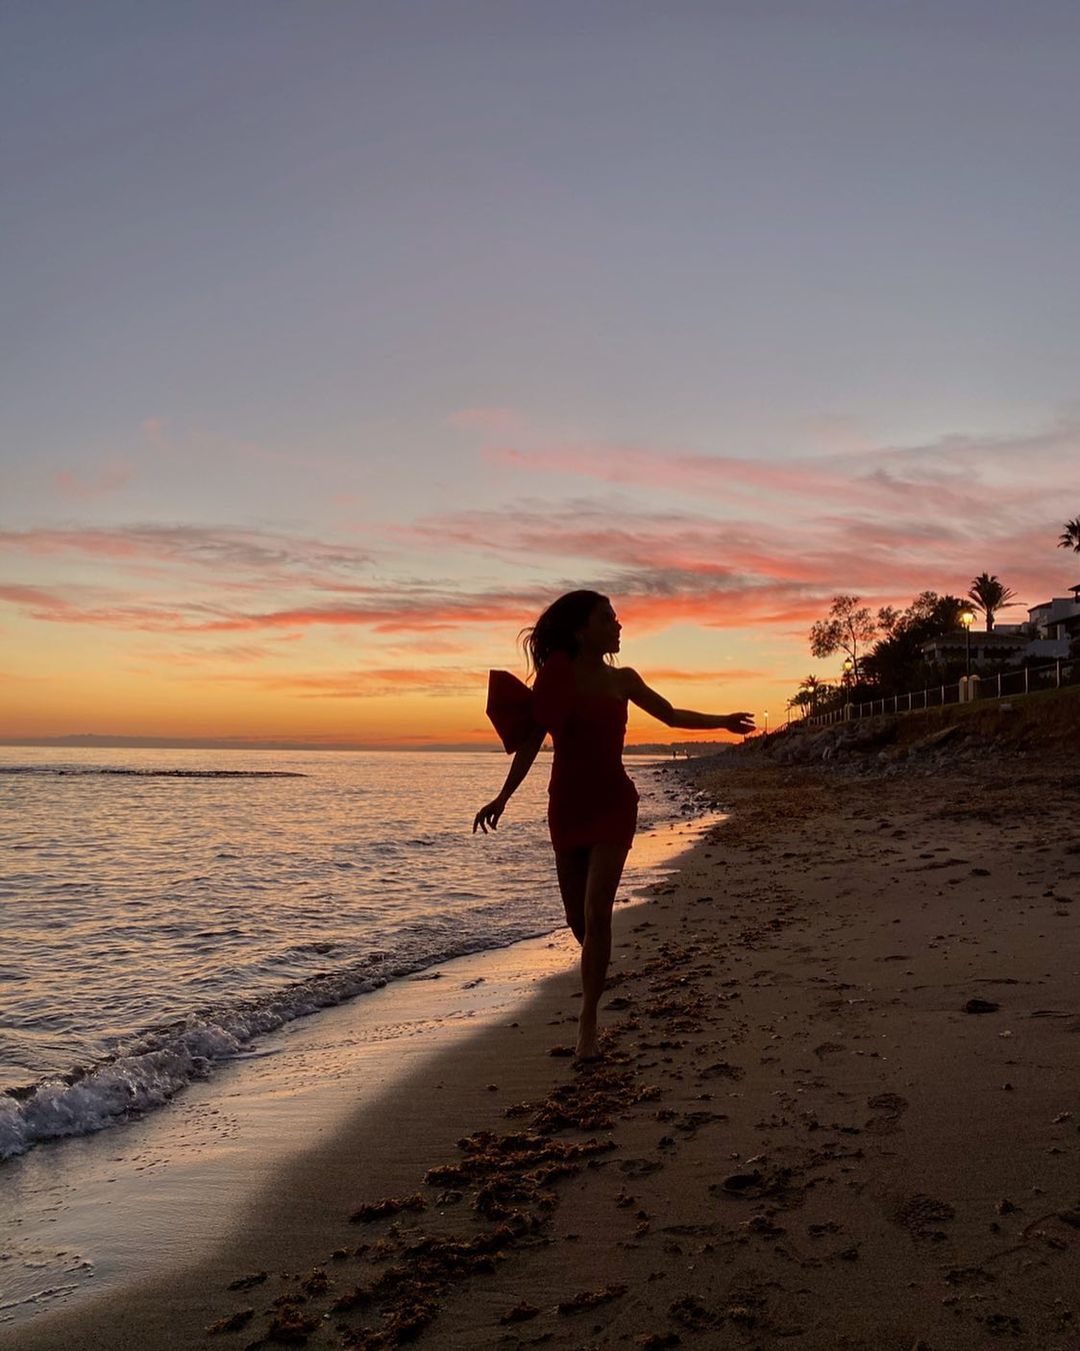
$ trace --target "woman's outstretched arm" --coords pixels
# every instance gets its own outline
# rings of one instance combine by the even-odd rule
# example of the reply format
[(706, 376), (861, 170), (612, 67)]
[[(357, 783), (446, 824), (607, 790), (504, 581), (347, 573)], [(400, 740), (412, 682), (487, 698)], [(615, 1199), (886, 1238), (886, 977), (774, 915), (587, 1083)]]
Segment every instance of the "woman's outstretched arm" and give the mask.
[(495, 799), (480, 809), (474, 820), (473, 833), (478, 830), (488, 834), (488, 828), (495, 830), (499, 820), (510, 798), (526, 777), (542, 745), (546, 734), (544, 729), (538, 727), (517, 750), (511, 763), (503, 788)]
[(628, 699), (668, 727), (691, 730), (725, 730), (742, 735), (754, 730), (754, 719), (752, 714), (745, 712), (726, 714), (709, 714), (691, 710), (674, 708), (668, 700), (648, 686), (636, 671), (630, 668), (624, 668), (622, 674)]

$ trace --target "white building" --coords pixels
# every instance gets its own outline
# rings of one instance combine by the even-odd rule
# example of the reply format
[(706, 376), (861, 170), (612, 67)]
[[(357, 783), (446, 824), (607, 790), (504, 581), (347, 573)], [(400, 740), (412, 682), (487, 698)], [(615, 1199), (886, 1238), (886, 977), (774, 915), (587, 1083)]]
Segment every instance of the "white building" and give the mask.
[(962, 630), (931, 640), (922, 647), (928, 661), (965, 660), (969, 653), (972, 666), (977, 667), (993, 662), (1017, 663), (1030, 658), (1052, 661), (1069, 657), (1071, 639), (1080, 636), (1080, 583), (1070, 588), (1071, 596), (1054, 598), (1029, 609), (1027, 623), (996, 625), (991, 632), (973, 630), (967, 635)]
[(1029, 629), (1034, 635), (1029, 646), (1030, 655), (1054, 659), (1068, 656), (1070, 639), (1080, 633), (1080, 583), (1070, 589), (1071, 597), (1056, 597), (1029, 610)]

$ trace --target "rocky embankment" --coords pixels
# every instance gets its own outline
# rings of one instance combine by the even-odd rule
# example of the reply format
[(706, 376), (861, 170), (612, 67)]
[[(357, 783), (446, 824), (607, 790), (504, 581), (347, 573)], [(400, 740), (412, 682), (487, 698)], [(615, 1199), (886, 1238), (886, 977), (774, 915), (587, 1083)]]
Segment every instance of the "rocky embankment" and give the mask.
[(1020, 698), (870, 718), (819, 727), (799, 723), (767, 736), (756, 736), (720, 755), (693, 758), (687, 765), (692, 783), (714, 773), (788, 766), (825, 768), (849, 775), (927, 775), (978, 764), (1001, 766), (1026, 761), (1029, 768), (1076, 760), (1080, 749), (1080, 687), (1075, 686)]
[(942, 763), (974, 758), (988, 750), (986, 739), (968, 732), (957, 722), (930, 731), (914, 739), (904, 739), (899, 717), (886, 717), (803, 731), (794, 731), (779, 735), (774, 745), (761, 751), (776, 764), (831, 764), (858, 772), (898, 773), (917, 764), (928, 770)]

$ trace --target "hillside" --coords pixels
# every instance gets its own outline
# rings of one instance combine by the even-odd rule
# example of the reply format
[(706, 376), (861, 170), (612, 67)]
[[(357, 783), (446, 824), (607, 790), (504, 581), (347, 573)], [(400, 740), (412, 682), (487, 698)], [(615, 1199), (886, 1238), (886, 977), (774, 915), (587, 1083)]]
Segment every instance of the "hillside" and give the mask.
[(798, 724), (768, 737), (753, 737), (736, 750), (729, 764), (820, 764), (847, 768), (851, 772), (896, 772), (916, 764), (952, 762), (987, 758), (1076, 758), (1080, 752), (1080, 686), (1069, 687), (1001, 700), (985, 700), (969, 705), (953, 705), (906, 714), (879, 716), (821, 728)]

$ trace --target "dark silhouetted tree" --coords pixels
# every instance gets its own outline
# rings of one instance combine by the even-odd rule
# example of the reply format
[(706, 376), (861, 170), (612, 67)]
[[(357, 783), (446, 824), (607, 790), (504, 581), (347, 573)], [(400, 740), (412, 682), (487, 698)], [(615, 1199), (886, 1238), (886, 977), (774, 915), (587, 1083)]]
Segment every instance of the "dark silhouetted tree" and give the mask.
[(922, 651), (923, 645), (930, 640), (960, 630), (960, 613), (967, 607), (965, 602), (954, 596), (940, 596), (932, 591), (924, 591), (914, 598), (910, 606), (899, 614), (884, 636), (863, 660), (863, 674), (866, 679), (888, 693), (899, 693), (916, 688), (933, 678)]
[(886, 606), (879, 609), (877, 613), (877, 625), (883, 636), (888, 636), (893, 632), (902, 617), (902, 612), (891, 606)]
[(827, 618), (812, 625), (809, 635), (810, 649), (813, 656), (822, 660), (841, 650), (849, 656), (858, 672), (860, 646), (872, 642), (877, 634), (877, 626), (869, 608), (859, 606), (860, 597), (851, 595), (836, 595)]
[(1000, 582), (996, 575), (989, 575), (984, 572), (972, 580), (967, 596), (985, 616), (987, 633), (993, 631), (994, 617), (997, 611), (1010, 605), (1016, 593)]
[(1071, 549), (1080, 554), (1080, 515), (1078, 517), (1066, 522), (1058, 543), (1058, 547)]
[(820, 679), (812, 673), (800, 682), (799, 690), (791, 702), (796, 706), (809, 709), (812, 714), (815, 710), (819, 701), (831, 693), (833, 687)]

